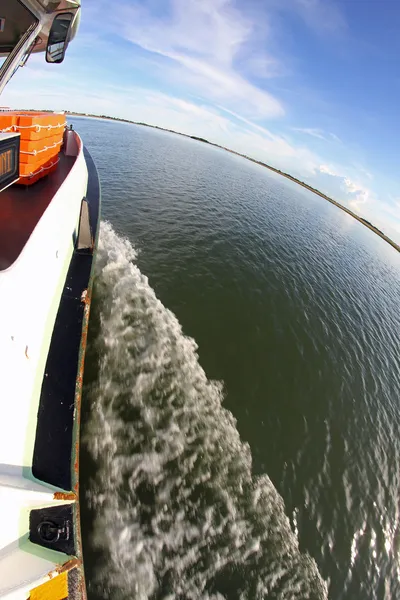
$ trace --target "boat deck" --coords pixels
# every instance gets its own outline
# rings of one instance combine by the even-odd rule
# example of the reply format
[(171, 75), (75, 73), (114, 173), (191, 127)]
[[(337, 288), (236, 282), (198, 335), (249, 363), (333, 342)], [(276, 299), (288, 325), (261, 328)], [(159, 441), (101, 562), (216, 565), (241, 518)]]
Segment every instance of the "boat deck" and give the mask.
[(0, 271), (4, 270), (11, 266), (18, 257), (44, 212), (62, 183), (68, 175), (76, 159), (75, 157), (66, 156), (61, 152), (59, 156), (60, 160), (56, 170), (30, 186), (13, 185), (0, 193)]

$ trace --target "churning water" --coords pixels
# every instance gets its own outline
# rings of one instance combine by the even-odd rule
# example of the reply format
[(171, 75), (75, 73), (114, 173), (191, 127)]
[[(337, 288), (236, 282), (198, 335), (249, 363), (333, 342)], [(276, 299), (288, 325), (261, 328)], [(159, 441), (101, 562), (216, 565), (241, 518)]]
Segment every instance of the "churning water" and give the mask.
[(90, 394), (95, 399), (86, 433), (98, 471), (89, 495), (96, 511), (94, 543), (105, 552), (103, 568), (98, 569), (99, 582), (111, 597), (218, 598), (228, 596), (234, 598), (321, 598), (324, 588), (315, 564), (307, 555), (300, 554), (297, 541), (284, 510), (283, 502), (267, 475), (252, 477), (250, 447), (241, 441), (232, 414), (222, 407), (222, 385), (208, 380), (198, 361), (195, 342), (184, 335), (175, 316), (163, 306), (133, 261), (135, 254), (131, 244), (117, 236), (109, 224), (102, 224), (97, 267), (99, 274), (96, 292), (100, 306), (100, 334), (97, 340), (100, 365), (98, 378)]

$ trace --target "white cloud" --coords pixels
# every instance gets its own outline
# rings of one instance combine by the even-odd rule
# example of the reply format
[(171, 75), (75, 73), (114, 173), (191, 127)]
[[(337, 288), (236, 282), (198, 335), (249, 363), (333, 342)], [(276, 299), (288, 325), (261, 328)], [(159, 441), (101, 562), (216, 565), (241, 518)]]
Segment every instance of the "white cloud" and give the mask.
[[(234, 110), (239, 109), (254, 118), (277, 117), (285, 113), (282, 103), (270, 93), (254, 85), (239, 72), (235, 62), (247, 45), (251, 44), (252, 36), (256, 23), (237, 10), (230, 0), (175, 0), (172, 5), (172, 11), (170, 15), (161, 19), (143, 6), (134, 5), (119, 7), (114, 17), (119, 32), (128, 40), (144, 49), (157, 55), (164, 61), (164, 68), (170, 80), (192, 88), (210, 100), (227, 103)], [(265, 70), (268, 64), (276, 66), (276, 60), (258, 52), (258, 60)]]
[(335, 168), (331, 166), (322, 164), (324, 165), (320, 165), (319, 169), (321, 173), (333, 176), (334, 177), (341, 177), (341, 175), (337, 172)]
[(338, 171), (337, 167), (329, 165), (322, 164), (319, 168), (320, 173), (328, 175), (332, 177), (338, 178), (341, 180), (342, 188), (346, 194), (351, 196), (348, 203), (356, 209), (360, 209), (360, 205), (364, 204), (373, 199), (373, 192), (365, 185)]
[(370, 200), (372, 196), (372, 191), (365, 186), (359, 183), (354, 181), (347, 177), (344, 178), (344, 183), (347, 193), (352, 194), (353, 198), (351, 202), (354, 206), (358, 207), (362, 204), (364, 204)]
[(337, 165), (323, 164), (318, 168), (321, 174), (330, 176), (334, 180), (338, 182), (339, 188), (331, 195), (336, 199), (348, 206), (352, 210), (375, 225), (395, 241), (400, 244), (400, 197), (397, 202), (392, 197), (388, 203), (374, 190), (370, 186), (360, 179), (363, 175), (370, 181), (370, 173), (361, 167), (357, 169), (360, 178), (358, 179), (349, 175), (345, 167), (341, 167)]

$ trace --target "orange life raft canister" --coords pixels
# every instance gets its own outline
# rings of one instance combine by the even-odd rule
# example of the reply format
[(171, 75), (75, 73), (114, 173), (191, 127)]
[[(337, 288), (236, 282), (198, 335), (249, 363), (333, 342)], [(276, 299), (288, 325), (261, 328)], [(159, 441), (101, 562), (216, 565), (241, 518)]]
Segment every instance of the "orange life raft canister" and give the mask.
[(52, 113), (29, 111), (0, 111), (0, 131), (15, 131), (20, 133), (20, 175), (19, 184), (30, 185), (51, 172), (56, 168), (63, 139), (63, 135), (66, 125), (66, 118), (64, 113)]

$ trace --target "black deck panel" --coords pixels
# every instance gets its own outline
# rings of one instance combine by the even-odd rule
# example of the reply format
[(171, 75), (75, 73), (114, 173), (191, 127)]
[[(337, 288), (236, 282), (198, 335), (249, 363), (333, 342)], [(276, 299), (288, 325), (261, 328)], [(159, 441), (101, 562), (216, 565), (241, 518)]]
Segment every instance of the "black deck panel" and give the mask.
[(0, 271), (6, 269), (13, 264), (20, 254), (30, 236), (58, 189), (69, 173), (77, 157), (68, 157), (60, 153), (60, 160), (56, 170), (30, 186), (13, 185), (0, 193)]

